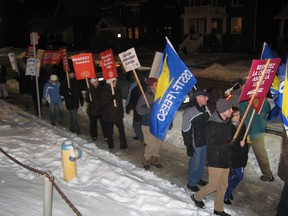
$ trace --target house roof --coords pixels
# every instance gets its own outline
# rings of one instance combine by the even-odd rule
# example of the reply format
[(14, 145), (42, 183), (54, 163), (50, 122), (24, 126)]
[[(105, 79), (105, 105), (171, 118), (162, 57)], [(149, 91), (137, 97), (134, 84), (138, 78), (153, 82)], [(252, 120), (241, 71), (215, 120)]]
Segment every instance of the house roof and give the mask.
[[(83, 0), (80, 1), (76, 0), (60, 0), (58, 4), (58, 10), (60, 9), (61, 6), (66, 8), (67, 12), (68, 12), (69, 16), (74, 17), (98, 17), (99, 15), (99, 5), (100, 7), (99, 1)], [(59, 10), (58, 12), (58, 13), (60, 12)]]
[(275, 17), (274, 15), (274, 19), (288, 19), (288, 4), (286, 4), (286, 6), (282, 8), (282, 10), (277, 14), (276, 15)]
[(111, 28), (120, 27), (125, 27), (124, 23), (119, 19), (114, 17), (106, 17), (108, 18), (104, 18), (99, 21), (96, 26), (99, 27), (104, 21), (110, 28), (113, 27)]

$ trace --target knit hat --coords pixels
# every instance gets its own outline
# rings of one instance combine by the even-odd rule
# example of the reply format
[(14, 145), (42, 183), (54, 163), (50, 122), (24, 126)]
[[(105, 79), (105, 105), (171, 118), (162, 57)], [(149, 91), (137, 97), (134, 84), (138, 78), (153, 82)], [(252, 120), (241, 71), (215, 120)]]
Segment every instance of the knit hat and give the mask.
[(99, 79), (95, 78), (91, 78), (90, 81), (91, 85), (92, 84)]
[(57, 75), (53, 74), (50, 76), (50, 80), (53, 81), (57, 81), (58, 80)]
[(109, 78), (111, 79), (107, 79), (106, 82), (108, 84), (112, 83), (114, 80), (117, 80), (117, 78)]
[(150, 76), (147, 80), (148, 87), (149, 86), (154, 86), (152, 85), (158, 81), (157, 78), (151, 77)]
[(196, 90), (193, 94), (193, 97), (200, 96), (200, 95), (204, 96), (208, 96), (208, 94), (205, 89), (200, 89)]
[(232, 103), (230, 101), (223, 98), (220, 98), (216, 103), (216, 108), (219, 113), (222, 113), (232, 108)]

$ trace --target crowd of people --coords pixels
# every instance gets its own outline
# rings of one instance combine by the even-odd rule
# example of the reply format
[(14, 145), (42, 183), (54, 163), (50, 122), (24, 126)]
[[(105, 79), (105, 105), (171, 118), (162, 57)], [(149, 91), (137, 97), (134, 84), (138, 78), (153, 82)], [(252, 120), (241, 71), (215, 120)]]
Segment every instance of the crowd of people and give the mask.
[[(198, 208), (205, 208), (205, 204), (202, 200), (208, 195), (215, 192), (214, 214), (219, 215), (230, 216), (224, 210), (224, 204), (229, 205), (233, 203), (233, 192), (244, 177), (244, 169), (247, 164), (249, 147), (252, 147), (262, 173), (260, 180), (273, 183), (274, 179), (270, 166), (264, 141), (264, 134), (266, 127), (266, 118), (270, 110), (269, 105), (265, 101), (260, 113), (255, 113), (251, 110), (236, 138), (234, 136), (240, 124), (242, 118), (247, 108), (247, 101), (239, 102), (239, 97), (246, 80), (242, 80), (238, 82), (240, 88), (232, 92), (231, 98), (227, 100), (219, 89), (215, 88), (209, 90), (199, 89), (193, 92), (189, 105), (182, 113), (182, 125), (181, 130), (184, 144), (187, 150), (188, 162), (188, 171), (187, 188), (193, 192), (191, 199)], [(17, 78), (19, 85), (19, 91), (23, 100), (23, 105), (26, 110), (30, 108), (29, 99), (31, 95), (35, 108), (35, 114), (39, 114), (42, 102), (49, 107), (50, 123), (54, 125), (63, 123), (63, 99), (70, 117), (69, 130), (79, 136), (82, 132), (78, 122), (77, 111), (86, 101), (87, 105), (87, 114), (89, 118), (90, 134), (92, 141), (97, 142), (99, 132), (97, 128), (99, 123), (104, 137), (110, 151), (115, 148), (113, 134), (115, 125), (119, 133), (119, 147), (123, 150), (128, 149), (123, 120), (125, 110), (128, 115), (133, 110), (133, 127), (135, 134), (133, 138), (139, 140), (145, 147), (142, 160), (144, 170), (149, 170), (151, 165), (160, 169), (164, 167), (160, 162), (160, 152), (163, 141), (154, 136), (150, 131), (150, 120), (158, 79), (151, 77), (147, 78), (141, 77), (140, 81), (146, 94), (141, 94), (136, 81), (131, 82), (125, 108), (123, 104), (121, 89), (117, 85), (117, 78), (108, 79), (104, 82), (99, 82), (98, 78), (90, 78), (88, 87), (75, 78), (75, 73), (71, 70), (67, 76), (56, 67), (46, 68), (41, 68), (36, 89), (35, 76), (25, 76), (25, 59), (19, 64), (19, 71)], [(287, 152), (283, 157), (280, 170), (285, 183), (279, 205), (277, 215), (287, 215), (287, 176), (283, 170), (285, 162), (287, 167)], [(5, 82), (6, 70), (0, 65), (0, 97), (8, 98)], [(203, 179), (206, 167), (208, 171), (208, 179)], [(282, 143), (287, 145), (287, 136)], [(37, 87), (40, 94), (36, 95)], [(252, 122), (248, 121), (252, 118)]]

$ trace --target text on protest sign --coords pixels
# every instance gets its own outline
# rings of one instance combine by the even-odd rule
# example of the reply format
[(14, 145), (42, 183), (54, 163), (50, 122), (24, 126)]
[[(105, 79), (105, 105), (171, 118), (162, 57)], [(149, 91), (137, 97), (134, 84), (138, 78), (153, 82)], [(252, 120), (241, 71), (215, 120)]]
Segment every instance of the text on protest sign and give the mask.
[(42, 58), (42, 64), (46, 64), (59, 65), (60, 62), (62, 57), (62, 53), (59, 51), (44, 51)]
[(60, 51), (62, 54), (63, 69), (65, 71), (70, 71), (70, 69), (68, 59), (67, 52), (66, 48), (61, 48)]
[(14, 53), (10, 53), (8, 54), (9, 58), (12, 68), (15, 72), (19, 72), (17, 64), (16, 58)]
[[(250, 99), (253, 95), (257, 86), (259, 80), (265, 67), (267, 60), (252, 60), (252, 65), (250, 69), (249, 75), (244, 88), (242, 91), (240, 96), (239, 101), (245, 101)], [(281, 59), (279, 58), (274, 58), (272, 59), (271, 59), (265, 74), (262, 82), (257, 92), (256, 97), (257, 98), (265, 98), (269, 90), (275, 75), (278, 69)]]
[(90, 78), (95, 78), (95, 73), (94, 64), (93, 60), (92, 53), (82, 53), (84, 54), (80, 54), (71, 56), (72, 58), (73, 66), (75, 71), (76, 79), (78, 80)]
[(119, 54), (119, 57), (126, 72), (134, 70), (140, 67), (141, 67), (140, 63), (136, 54), (136, 52), (134, 48), (132, 48), (128, 50)]
[(106, 80), (117, 77), (117, 72), (115, 63), (112, 49), (110, 49), (100, 53), (100, 60), (103, 76), (105, 80)]
[(37, 69), (37, 77), (39, 77), (40, 65), (40, 61), (37, 59), (32, 58), (28, 58), (27, 60), (26, 67), (25, 75), (29, 75), (34, 76), (36, 75), (35, 66), (35, 61), (36, 59)]

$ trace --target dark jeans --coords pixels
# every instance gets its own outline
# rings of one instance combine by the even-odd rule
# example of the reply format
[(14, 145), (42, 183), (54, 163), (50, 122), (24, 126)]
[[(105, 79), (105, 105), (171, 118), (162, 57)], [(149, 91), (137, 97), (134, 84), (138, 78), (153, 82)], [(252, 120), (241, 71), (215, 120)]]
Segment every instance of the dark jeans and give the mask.
[(277, 212), (276, 216), (287, 216), (288, 214), (288, 183), (285, 183), (283, 187), (283, 191), (282, 189), (280, 200), (277, 208)]
[(123, 121), (122, 119), (118, 121), (114, 121), (110, 122), (105, 121), (106, 128), (107, 130), (106, 132), (108, 145), (109, 149), (113, 149), (114, 148), (113, 133), (113, 129), (114, 123), (118, 129), (119, 133), (120, 147), (120, 149), (126, 149), (127, 147), (127, 142), (126, 140), (124, 126)]
[(228, 197), (243, 179), (244, 177), (244, 167), (239, 167), (241, 168), (236, 168), (234, 169), (234, 173), (230, 172), (228, 178), (228, 187), (226, 191), (224, 199), (228, 199)]
[(55, 124), (56, 115), (55, 114), (55, 109), (57, 106), (58, 114), (58, 122), (61, 123), (63, 122), (63, 107), (61, 102), (59, 103), (51, 103), (49, 104), (50, 112), (50, 118), (51, 124)]
[(91, 138), (96, 138), (97, 140), (98, 136), (98, 132), (97, 125), (98, 120), (99, 120), (103, 135), (106, 138), (107, 137), (105, 133), (106, 133), (105, 125), (103, 120), (102, 115), (89, 115), (90, 125), (90, 134)]
[(73, 132), (76, 132), (78, 134), (82, 133), (80, 132), (80, 128), (78, 122), (77, 113), (77, 109), (71, 109), (73, 110), (68, 110), (70, 115), (70, 125), (69, 130)]

